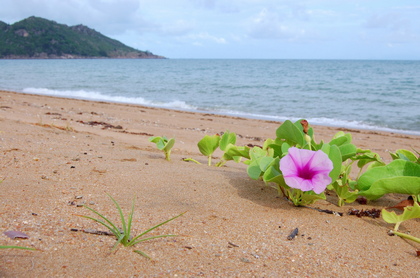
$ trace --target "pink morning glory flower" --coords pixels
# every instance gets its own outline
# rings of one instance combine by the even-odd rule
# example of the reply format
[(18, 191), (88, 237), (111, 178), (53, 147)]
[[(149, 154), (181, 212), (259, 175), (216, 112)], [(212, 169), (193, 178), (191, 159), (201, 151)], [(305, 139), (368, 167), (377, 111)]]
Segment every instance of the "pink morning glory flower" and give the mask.
[(329, 175), (333, 168), (332, 162), (323, 151), (314, 151), (303, 149), (299, 149), (295, 147), (291, 147), (288, 151), (288, 154), (280, 160), (280, 169), (283, 174), (284, 179), (287, 185), (293, 188), (299, 189), (303, 191), (308, 191), (312, 190), (317, 194), (322, 193), (332, 181)]

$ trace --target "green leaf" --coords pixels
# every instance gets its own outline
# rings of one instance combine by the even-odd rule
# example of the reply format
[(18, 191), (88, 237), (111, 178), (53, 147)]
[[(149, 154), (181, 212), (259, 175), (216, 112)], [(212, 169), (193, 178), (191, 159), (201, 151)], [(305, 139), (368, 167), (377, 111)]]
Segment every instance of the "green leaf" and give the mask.
[(270, 138), (269, 138), (265, 140), (263, 144), (263, 148), (264, 150), (268, 149), (271, 145), (276, 145), (276, 140), (274, 140)]
[[(357, 155), (351, 158), (354, 161), (358, 161), (356, 165), (360, 168), (362, 168), (366, 165), (372, 162), (377, 162), (375, 163), (375, 167), (378, 166), (384, 166), (385, 164), (381, 159), (379, 155), (379, 154), (369, 151), (368, 152), (364, 151), (364, 153), (360, 154)], [(357, 150), (358, 153), (361, 150)]]
[(341, 172), (342, 160), (341, 152), (340, 152), (339, 148), (335, 145), (330, 145), (326, 143), (322, 146), (321, 150), (328, 155), (329, 159), (332, 161), (333, 165), (333, 170), (330, 172), (329, 176), (331, 177), (333, 183), (337, 178), (338, 178)]
[(250, 149), (249, 154), (251, 160), (256, 160), (262, 157), (268, 156), (267, 155), (267, 151), (264, 150), (259, 147), (252, 147), (254, 148)]
[(304, 133), (295, 125), (291, 122), (291, 121), (287, 120), (276, 130), (276, 133), (277, 139), (281, 139), (286, 140), (289, 144), (294, 146), (295, 145), (303, 146), (305, 143), (304, 137)]
[(163, 150), (165, 147), (166, 141), (167, 143), (167, 138), (165, 136), (161, 137), (157, 136), (155, 137), (151, 137), (150, 136), (149, 141), (155, 143), (157, 147), (159, 150)]
[(383, 208), (381, 214), (383, 219), (388, 223), (396, 223), (395, 230), (398, 230), (399, 224), (404, 221), (411, 219), (418, 218), (420, 218), (420, 207), (416, 199), (415, 200), (413, 206), (410, 206), (404, 207), (404, 212), (398, 216), (394, 211), (390, 212)]
[(268, 145), (268, 147), (272, 149), (274, 151), (273, 153), (273, 157), (282, 157), (283, 155), (282, 149), (282, 145), (272, 144)]
[(248, 167), (247, 168), (247, 172), (249, 176), (253, 179), (258, 179), (266, 170), (274, 160), (272, 156), (273, 151), (268, 150), (264, 150), (259, 147), (255, 147), (251, 149), (249, 153), (250, 157), (250, 162)]
[(198, 147), (201, 153), (206, 156), (211, 156), (218, 147), (219, 146), (220, 136), (216, 134), (212, 136), (206, 135), (198, 142)]
[(357, 151), (357, 149), (355, 145), (351, 144), (352, 138), (351, 134), (340, 131), (334, 137), (329, 143), (331, 145), (337, 145), (340, 150), (342, 158), (342, 162), (356, 155)]
[(288, 150), (291, 146), (287, 143), (285, 143), (281, 145), (281, 150), (282, 154), (284, 154), (288, 153)]
[(365, 196), (367, 198), (371, 200), (375, 200), (381, 197), (386, 194), (391, 193), (405, 194), (412, 195), (420, 195), (420, 177), (408, 176), (397, 176), (399, 177), (386, 178), (378, 180), (372, 184), (370, 188), (365, 191), (359, 192), (359, 195)]
[(232, 132), (226, 131), (222, 136), (220, 140), (219, 146), (222, 151), (226, 151), (228, 145), (230, 144), (234, 145), (236, 142), (236, 134)]
[(265, 172), (269, 166), (273, 163), (274, 159), (273, 157), (263, 157), (257, 160), (260, 168), (262, 172)]
[[(365, 173), (361, 175), (357, 182), (357, 188), (361, 191), (365, 191), (371, 188), (375, 182), (382, 179), (402, 177), (408, 176), (415, 177), (420, 177), (420, 165), (415, 163), (399, 159), (393, 161), (387, 165), (373, 168), (369, 169)], [(400, 184), (404, 181), (396, 179), (397, 184), (393, 186), (396, 191), (399, 186), (405, 186), (404, 184)], [(409, 193), (412, 195), (417, 193)], [(375, 190), (379, 190), (376, 187)], [(416, 190), (413, 188), (414, 192)]]
[(350, 144), (352, 140), (352, 138), (351, 134), (347, 133), (346, 135), (344, 132), (340, 131), (341, 132), (336, 133), (334, 137), (329, 143), (331, 145), (335, 145), (340, 146), (346, 144)]
[(263, 175), (263, 179), (265, 183), (273, 182), (278, 184), (279, 185), (284, 186), (285, 184), (282, 174), (279, 169), (279, 163), (280, 159), (279, 157), (275, 157), (270, 164), (266, 169)]
[(346, 144), (338, 146), (340, 150), (342, 156), (342, 160), (343, 162), (348, 159), (356, 155), (356, 151), (357, 149), (355, 145), (351, 144)]
[(173, 147), (175, 143), (175, 139), (174, 138), (170, 138), (172, 139), (169, 139), (163, 149), (165, 151), (170, 151), (172, 147)]
[[(277, 182), (274, 180), (277, 180), (277, 177), (282, 176), (281, 172), (276, 169), (276, 167), (272, 166), (270, 166), (264, 173), (263, 178), (264, 182), (268, 183), (269, 182)], [(283, 179), (284, 181), (284, 178)]]
[(170, 161), (170, 158), (171, 150), (175, 143), (175, 139), (172, 138), (168, 140), (167, 137), (163, 136), (161, 137), (151, 137), (150, 136), (149, 141), (155, 143), (158, 149), (164, 151), (166, 160)]
[(225, 155), (226, 154), (232, 157), (243, 157), (247, 159), (250, 159), (250, 154), (249, 156), (250, 150), (251, 149), (247, 146), (237, 146), (230, 144), (226, 147)]
[(337, 181), (333, 183), (332, 186), (337, 195), (339, 199), (339, 201), (338, 205), (340, 206), (344, 205), (344, 202), (349, 203), (351, 203), (355, 201), (359, 195), (357, 191), (355, 192), (350, 191), (350, 189), (348, 185), (340, 185), (338, 181)]
[(412, 152), (404, 149), (399, 149), (394, 153), (390, 153), (392, 158), (395, 160), (396, 159), (402, 159), (407, 161), (416, 162), (418, 161), (418, 159), (416, 155)]
[(251, 178), (255, 180), (256, 180), (261, 176), (262, 172), (258, 163), (257, 160), (253, 160), (255, 161), (251, 161), (247, 168), (247, 172), (250, 177)]

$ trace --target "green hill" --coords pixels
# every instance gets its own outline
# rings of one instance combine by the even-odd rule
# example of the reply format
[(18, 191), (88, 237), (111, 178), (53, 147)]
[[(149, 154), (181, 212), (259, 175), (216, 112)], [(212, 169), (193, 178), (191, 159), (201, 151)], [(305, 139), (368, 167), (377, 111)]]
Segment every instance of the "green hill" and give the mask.
[(127, 46), (116, 40), (107, 37), (98, 32), (83, 25), (69, 26), (38, 17), (33, 16), (10, 25), (0, 21), (0, 58), (16, 59), (23, 58), (165, 58), (146, 51), (141, 51)]

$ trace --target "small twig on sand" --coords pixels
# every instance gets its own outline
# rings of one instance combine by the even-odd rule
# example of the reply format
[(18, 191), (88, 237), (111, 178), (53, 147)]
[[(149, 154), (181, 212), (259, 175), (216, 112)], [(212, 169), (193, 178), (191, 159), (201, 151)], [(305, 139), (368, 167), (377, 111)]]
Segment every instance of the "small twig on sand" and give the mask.
[(289, 235), (287, 238), (289, 240), (293, 240), (296, 236), (298, 233), (298, 228), (295, 228)]
[(330, 210), (326, 209), (322, 209), (310, 207), (308, 206), (303, 206), (307, 208), (308, 208), (321, 212), (329, 214), (332, 214), (338, 216), (343, 216), (343, 213)]
[(99, 235), (114, 236), (114, 234), (110, 232), (106, 231), (102, 231), (91, 229), (79, 229), (81, 230), (73, 228), (72, 227), (71, 231), (75, 232), (79, 232), (78, 231), (86, 233)]

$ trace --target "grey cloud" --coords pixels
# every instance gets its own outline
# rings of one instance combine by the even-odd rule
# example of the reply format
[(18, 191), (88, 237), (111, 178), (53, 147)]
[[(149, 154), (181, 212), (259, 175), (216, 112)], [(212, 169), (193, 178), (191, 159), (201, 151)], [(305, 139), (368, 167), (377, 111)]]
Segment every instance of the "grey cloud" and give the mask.
[(141, 8), (138, 0), (69, 0), (65, 1), (61, 0), (2, 0), (2, 6), (8, 7), (7, 9), (0, 11), (0, 16), (9, 20), (19, 21), (30, 16), (39, 16), (65, 24), (70, 25), (83, 24), (93, 28), (101, 32), (107, 31), (108, 34), (114, 34), (125, 31), (129, 25), (146, 25), (144, 20), (138, 17), (137, 11)]
[(399, 14), (397, 13), (387, 13), (389, 14), (384, 14), (380, 15), (376, 14), (369, 17), (366, 21), (363, 26), (366, 28), (380, 29), (381, 28), (389, 29), (394, 30), (404, 29), (408, 27), (410, 24), (410, 22)]
[(364, 27), (367, 32), (363, 32), (363, 39), (367, 41), (376, 41), (390, 44), (418, 42), (420, 38), (420, 30), (414, 28), (412, 23), (410, 20), (398, 13), (393, 12), (393, 13), (382, 14), (382, 15), (377, 14), (370, 16), (362, 26)]
[(245, 4), (246, 3), (233, 3), (236, 1), (228, 1), (208, 0), (188, 0), (196, 7), (201, 8), (209, 10), (213, 10), (225, 13), (234, 13), (239, 11), (241, 6)]
[(193, 22), (191, 22), (184, 20), (178, 20), (170, 24), (159, 27), (159, 31), (165, 35), (176, 36), (181, 36), (186, 34), (193, 30), (195, 25)]
[(276, 39), (291, 40), (295, 40), (300, 37), (305, 35), (306, 32), (305, 29), (293, 26), (290, 25), (281, 14), (272, 11), (267, 9), (263, 9), (253, 18), (248, 34), (250, 37), (260, 39)]

